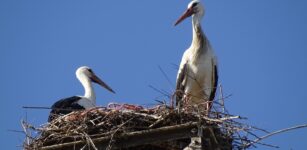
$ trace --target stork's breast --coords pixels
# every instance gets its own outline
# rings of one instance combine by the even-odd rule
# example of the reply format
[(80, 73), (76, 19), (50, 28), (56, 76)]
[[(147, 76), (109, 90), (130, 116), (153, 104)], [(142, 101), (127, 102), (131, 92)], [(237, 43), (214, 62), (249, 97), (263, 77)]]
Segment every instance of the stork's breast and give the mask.
[(195, 80), (199, 83), (197, 85), (204, 89), (204, 90), (206, 94), (210, 94), (212, 86), (211, 83), (212, 85), (211, 79), (212, 81), (212, 74), (214, 63), (213, 65), (212, 58), (204, 57), (206, 58), (200, 59), (195, 63), (194, 64), (190, 64), (191, 72), (191, 74), (197, 79)]

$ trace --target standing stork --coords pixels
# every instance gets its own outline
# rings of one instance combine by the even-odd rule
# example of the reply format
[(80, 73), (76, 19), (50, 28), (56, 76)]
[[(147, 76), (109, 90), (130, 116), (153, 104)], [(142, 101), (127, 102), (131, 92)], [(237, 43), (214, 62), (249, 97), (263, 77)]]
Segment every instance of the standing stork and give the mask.
[(56, 118), (57, 115), (62, 115), (67, 114), (75, 110), (77, 110), (88, 109), (96, 106), (96, 98), (94, 90), (92, 84), (92, 82), (96, 83), (107, 89), (109, 91), (113, 93), (115, 93), (109, 86), (96, 76), (94, 72), (90, 68), (86, 66), (83, 66), (78, 68), (76, 72), (76, 76), (83, 86), (85, 90), (85, 92), (84, 96), (74, 96), (62, 99), (58, 101), (52, 105), (48, 120), (49, 122)]
[(185, 105), (194, 106), (196, 105), (200, 108), (208, 113), (212, 106), (212, 102), (215, 96), (217, 84), (218, 82), (217, 61), (208, 39), (206, 37), (202, 30), (201, 24), (201, 20), (204, 14), (204, 8), (199, 0), (193, 0), (188, 4), (188, 8), (180, 18), (176, 21), (175, 26), (177, 25), (185, 19), (192, 16), (192, 23), (193, 37), (191, 45), (184, 53), (181, 61), (177, 76), (176, 89), (176, 106), (179, 108)]

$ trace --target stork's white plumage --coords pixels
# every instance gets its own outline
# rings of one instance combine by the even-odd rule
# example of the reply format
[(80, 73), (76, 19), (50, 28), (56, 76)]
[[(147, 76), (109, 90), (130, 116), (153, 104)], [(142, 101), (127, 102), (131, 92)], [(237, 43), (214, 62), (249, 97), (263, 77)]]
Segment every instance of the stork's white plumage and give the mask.
[(80, 81), (84, 88), (85, 92), (84, 96), (74, 96), (67, 98), (62, 99), (53, 104), (51, 108), (52, 108), (51, 112), (50, 112), (48, 120), (49, 122), (53, 120), (57, 115), (66, 114), (67, 114), (75, 110), (86, 109), (88, 109), (96, 106), (96, 98), (92, 83), (93, 82), (98, 84), (110, 91), (110, 92), (115, 93), (109, 86), (96, 76), (94, 72), (90, 68), (86, 66), (82, 66), (77, 69), (76, 74), (77, 77), (79, 81)]
[(184, 53), (182, 58), (177, 76), (176, 95), (176, 104), (178, 108), (183, 105), (202, 106), (206, 107), (199, 107), (203, 110), (209, 111), (211, 107), (211, 103), (215, 96), (216, 89), (218, 80), (217, 65), (217, 61), (213, 50), (210, 45), (209, 41), (206, 37), (202, 30), (201, 25), (201, 20), (204, 14), (204, 8), (200, 1), (194, 0), (190, 2), (186, 11), (176, 22), (175, 25), (179, 24), (181, 22), (188, 17), (192, 16), (192, 21), (193, 37), (191, 45)]

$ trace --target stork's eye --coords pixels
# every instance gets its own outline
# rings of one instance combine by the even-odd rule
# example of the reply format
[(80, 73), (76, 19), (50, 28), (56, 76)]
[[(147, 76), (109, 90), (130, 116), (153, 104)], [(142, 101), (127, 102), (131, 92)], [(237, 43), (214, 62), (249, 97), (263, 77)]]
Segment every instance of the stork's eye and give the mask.
[(93, 73), (92, 69), (88, 69), (89, 72), (92, 73)]
[(198, 4), (197, 2), (195, 3), (193, 3), (191, 7), (193, 8), (194, 7)]

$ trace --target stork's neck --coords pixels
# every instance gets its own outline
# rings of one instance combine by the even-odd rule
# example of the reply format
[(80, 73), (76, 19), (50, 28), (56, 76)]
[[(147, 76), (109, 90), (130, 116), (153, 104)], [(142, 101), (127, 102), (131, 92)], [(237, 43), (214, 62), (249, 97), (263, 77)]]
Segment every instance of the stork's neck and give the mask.
[(195, 15), (192, 16), (192, 21), (193, 37), (191, 47), (192, 48), (196, 50), (204, 50), (205, 45), (206, 47), (207, 41), (206, 37), (202, 30), (200, 22), (201, 20), (201, 16), (195, 14)]
[(96, 98), (92, 83), (90, 80), (91, 79), (86, 78), (82, 78), (81, 80), (80, 78), (80, 81), (84, 88), (85, 92), (84, 97), (88, 99), (89, 101), (90, 99), (95, 106), (96, 103)]

